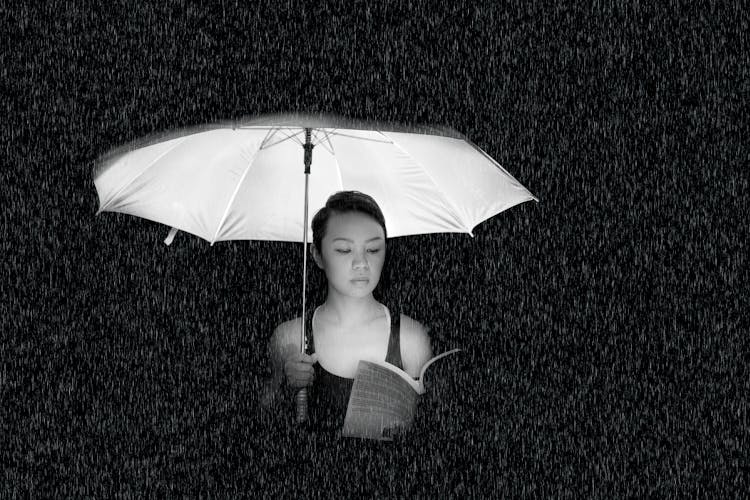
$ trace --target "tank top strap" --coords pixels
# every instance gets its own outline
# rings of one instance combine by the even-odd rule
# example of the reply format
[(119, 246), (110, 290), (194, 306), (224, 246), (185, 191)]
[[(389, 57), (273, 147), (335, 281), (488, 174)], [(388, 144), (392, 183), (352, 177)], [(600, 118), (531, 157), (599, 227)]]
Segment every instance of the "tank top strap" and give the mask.
[(385, 361), (399, 368), (403, 369), (400, 345), (400, 310), (396, 307), (388, 308), (391, 320), (389, 342)]
[(312, 325), (313, 321), (312, 321), (314, 313), (317, 307), (309, 307), (305, 312), (305, 335), (306, 337), (305, 342), (305, 353), (309, 355), (315, 353), (314, 337), (313, 332)]

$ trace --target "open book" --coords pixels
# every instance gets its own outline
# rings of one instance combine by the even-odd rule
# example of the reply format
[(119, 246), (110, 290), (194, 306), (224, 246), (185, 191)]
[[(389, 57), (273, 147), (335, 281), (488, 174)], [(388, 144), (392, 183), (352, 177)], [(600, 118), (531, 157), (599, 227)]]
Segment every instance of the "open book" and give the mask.
[(394, 434), (400, 430), (409, 428), (413, 422), (418, 396), (424, 394), (424, 373), (431, 364), (441, 358), (461, 350), (453, 349), (437, 356), (428, 361), (422, 368), (418, 380), (413, 379), (408, 373), (385, 361), (372, 362), (363, 360), (359, 362), (352, 389), (341, 434), (342, 436), (383, 440), (392, 440)]

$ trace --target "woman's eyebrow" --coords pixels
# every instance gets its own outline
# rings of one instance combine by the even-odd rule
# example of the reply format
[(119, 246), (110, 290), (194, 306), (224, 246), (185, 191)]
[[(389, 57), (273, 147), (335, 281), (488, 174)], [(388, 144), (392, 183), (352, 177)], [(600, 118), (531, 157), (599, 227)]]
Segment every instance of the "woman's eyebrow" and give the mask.
[[(338, 237), (331, 240), (334, 241), (340, 241), (338, 240), (349, 242), (354, 244), (354, 240), (347, 238), (342, 237)], [(382, 240), (383, 238), (379, 236), (366, 240), (366, 244), (367, 243), (378, 240)]]

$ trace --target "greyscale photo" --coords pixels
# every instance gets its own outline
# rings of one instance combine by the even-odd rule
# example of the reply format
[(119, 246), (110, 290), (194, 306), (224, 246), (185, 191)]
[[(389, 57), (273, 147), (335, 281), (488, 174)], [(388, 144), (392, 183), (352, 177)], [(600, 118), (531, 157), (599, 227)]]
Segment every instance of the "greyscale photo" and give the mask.
[(743, 498), (748, 489), (747, 295), (743, 287), (748, 231), (747, 137), (744, 132), (749, 20), (739, 2), (689, 4), (395, 1), (98, 1), (10, 2), (0, 8), (3, 114), (2, 134), (3, 266), (0, 307), (0, 498)]

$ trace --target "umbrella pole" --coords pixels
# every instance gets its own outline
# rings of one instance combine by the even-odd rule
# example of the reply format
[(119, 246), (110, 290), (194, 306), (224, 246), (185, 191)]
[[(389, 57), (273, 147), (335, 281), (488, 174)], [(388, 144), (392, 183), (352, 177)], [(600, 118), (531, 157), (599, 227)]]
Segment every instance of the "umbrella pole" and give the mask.
[[(308, 238), (308, 216), (309, 194), (309, 178), (312, 155), (311, 128), (305, 128), (304, 160), (305, 172), (305, 187), (303, 237), (303, 273), (302, 296), (302, 307), (300, 341), (300, 352), (304, 354), (307, 346), (305, 329), (306, 327), (306, 290)], [(296, 421), (298, 424), (307, 421), (308, 415), (308, 399), (307, 388), (303, 388), (298, 391), (295, 398), (296, 402)]]

